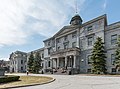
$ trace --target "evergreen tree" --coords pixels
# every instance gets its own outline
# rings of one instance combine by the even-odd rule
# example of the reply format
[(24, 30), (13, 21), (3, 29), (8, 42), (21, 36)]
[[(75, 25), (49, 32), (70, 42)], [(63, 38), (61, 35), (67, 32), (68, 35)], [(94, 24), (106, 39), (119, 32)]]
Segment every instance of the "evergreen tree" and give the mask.
[(39, 53), (36, 53), (35, 58), (33, 62), (33, 67), (34, 73), (39, 73), (39, 70), (42, 68), (41, 63), (42, 62), (41, 57)]
[(119, 37), (117, 44), (117, 49), (115, 53), (115, 60), (116, 58), (115, 63), (117, 68), (120, 68), (120, 39)]
[(96, 74), (105, 73), (106, 73), (106, 59), (105, 61), (106, 55), (105, 57), (104, 43), (102, 42), (102, 38), (98, 37), (95, 43), (94, 44), (94, 45), (91, 57), (92, 63), (92, 72)]
[(33, 72), (33, 65), (34, 57), (32, 51), (31, 53), (27, 64), (28, 66), (28, 70), (29, 72)]

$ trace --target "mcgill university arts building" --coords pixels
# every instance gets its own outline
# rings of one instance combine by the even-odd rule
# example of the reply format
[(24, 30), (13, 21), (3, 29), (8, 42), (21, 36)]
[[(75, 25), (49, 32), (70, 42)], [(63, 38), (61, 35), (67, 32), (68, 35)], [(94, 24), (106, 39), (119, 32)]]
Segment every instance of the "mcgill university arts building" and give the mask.
[[(34, 53), (39, 52), (41, 56), (42, 60), (43, 71), (47, 73), (48, 72), (52, 69), (56, 70), (56, 74), (58, 71), (59, 73), (64, 72), (60, 70), (62, 69), (66, 70), (65, 74), (66, 73), (70, 70), (71, 70), (73, 74), (80, 73), (90, 73), (91, 71), (91, 67), (92, 67), (90, 58), (93, 47), (94, 42), (95, 42), (97, 37), (101, 37), (104, 43), (106, 52), (106, 56), (107, 56), (106, 60), (106, 64), (107, 72), (110, 73), (115, 73), (120, 71), (116, 71), (116, 68), (114, 64), (115, 59), (116, 43), (118, 39), (120, 36), (120, 22), (118, 22), (108, 25), (107, 22), (107, 18), (106, 14), (101, 16), (100, 16), (89, 21), (84, 23), (82, 23), (82, 18), (78, 15), (73, 16), (70, 22), (70, 25), (66, 26), (65, 26), (61, 29), (55, 34), (50, 38), (47, 39), (42, 42), (44, 42), (44, 46), (43, 48), (32, 51)], [(21, 51), (17, 51), (10, 54), (10, 71), (13, 72), (25, 72), (27, 69), (27, 62), (29, 58), (29, 56), (31, 52), (28, 53), (20, 52)]]

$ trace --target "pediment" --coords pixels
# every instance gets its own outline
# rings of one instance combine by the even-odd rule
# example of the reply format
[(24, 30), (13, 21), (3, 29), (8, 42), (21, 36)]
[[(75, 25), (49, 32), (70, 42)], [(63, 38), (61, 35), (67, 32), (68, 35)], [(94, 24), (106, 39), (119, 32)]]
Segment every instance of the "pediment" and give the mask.
[(56, 37), (64, 34), (68, 32), (72, 31), (76, 29), (76, 27), (70, 26), (64, 26), (63, 28), (54, 35)]

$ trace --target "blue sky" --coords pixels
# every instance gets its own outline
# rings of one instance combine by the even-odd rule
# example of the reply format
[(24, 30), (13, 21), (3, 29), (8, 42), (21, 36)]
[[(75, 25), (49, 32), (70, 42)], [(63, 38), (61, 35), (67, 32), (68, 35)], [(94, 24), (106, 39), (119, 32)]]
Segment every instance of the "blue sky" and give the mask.
[[(69, 25), (69, 23), (73, 15), (74, 17), (75, 13), (75, 0), (0, 0), (3, 3), (0, 3), (0, 59), (8, 60), (9, 56), (9, 54), (17, 50), (28, 52), (43, 47), (43, 40), (44, 40), (52, 36), (65, 25)], [(82, 18), (84, 22), (86, 22), (94, 18), (104, 14), (107, 14), (108, 24), (114, 23), (115, 22), (120, 21), (120, 11), (119, 13), (120, 4), (119, 6), (120, 0), (77, 0), (78, 13)]]

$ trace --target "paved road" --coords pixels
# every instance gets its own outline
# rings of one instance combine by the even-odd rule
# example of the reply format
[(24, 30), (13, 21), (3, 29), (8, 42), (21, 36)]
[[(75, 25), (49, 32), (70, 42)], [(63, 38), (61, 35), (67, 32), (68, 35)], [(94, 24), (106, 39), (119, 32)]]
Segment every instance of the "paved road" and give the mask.
[(98, 76), (93, 76), (77, 75), (44, 75), (46, 76), (50, 76), (56, 78), (56, 81), (53, 82), (48, 84), (33, 86), (27, 87), (17, 88), (13, 88), (16, 89), (120, 89), (120, 77), (114, 77)]

